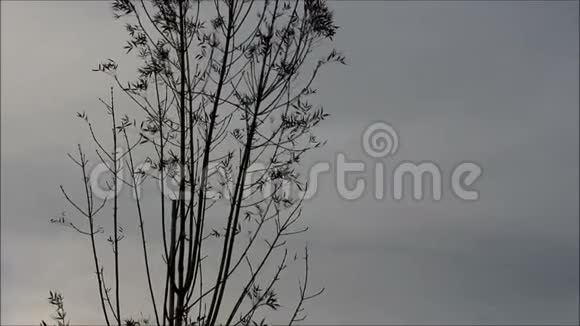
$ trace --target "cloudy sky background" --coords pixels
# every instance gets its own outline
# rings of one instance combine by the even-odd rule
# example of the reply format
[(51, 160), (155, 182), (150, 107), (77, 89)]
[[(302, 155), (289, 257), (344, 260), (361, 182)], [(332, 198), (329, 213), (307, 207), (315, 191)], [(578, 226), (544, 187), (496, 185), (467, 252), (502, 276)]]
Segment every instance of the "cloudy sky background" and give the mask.
[[(328, 68), (316, 83), (320, 91), (317, 99), (333, 116), (318, 132), (330, 141), (325, 148), (311, 156), (311, 162), (328, 161), (334, 168), (336, 153), (344, 153), (348, 159), (365, 161), (369, 169), (363, 174), (372, 190), (372, 166), (376, 161), (365, 155), (360, 146), (363, 129), (374, 121), (388, 121), (399, 131), (400, 148), (396, 155), (385, 160), (388, 174), (396, 164), (406, 160), (438, 162), (444, 176), (443, 201), (407, 201), (375, 200), (370, 191), (358, 201), (345, 201), (336, 193), (331, 173), (320, 179), (320, 193), (306, 205), (305, 223), (312, 228), (304, 238), (311, 246), (314, 283), (326, 287), (327, 292), (309, 307), (309, 324), (452, 324), (574, 324), (578, 322), (578, 177), (578, 55), (578, 2), (372, 2), (336, 1), (332, 3), (340, 30), (334, 44), (348, 56), (349, 66)], [(134, 66), (134, 58), (123, 55), (124, 33), (121, 23), (113, 23), (108, 2), (75, 2), (2, 1), (1, 25), (2, 87), (2, 262), (2, 325), (36, 324), (52, 312), (46, 301), (49, 289), (64, 291), (68, 313), (75, 324), (100, 323), (93, 269), (86, 239), (48, 223), (48, 219), (67, 208), (57, 189), (61, 183), (74, 189), (79, 175), (65, 154), (75, 150), (76, 142), (88, 143), (84, 126), (73, 116), (83, 109), (96, 118), (102, 114), (97, 97), (106, 97), (110, 83), (103, 75), (90, 72), (101, 59), (116, 58), (122, 68)], [(450, 193), (449, 174), (455, 165), (464, 160), (478, 162), (485, 172), (476, 185), (481, 197), (477, 202), (461, 202)], [(125, 275), (128, 310), (135, 315), (149, 312), (141, 276)], [(126, 252), (139, 251), (137, 233), (129, 233)], [(123, 261), (141, 266), (141, 256), (126, 256)], [(132, 221), (126, 221), (126, 229), (137, 225)]]

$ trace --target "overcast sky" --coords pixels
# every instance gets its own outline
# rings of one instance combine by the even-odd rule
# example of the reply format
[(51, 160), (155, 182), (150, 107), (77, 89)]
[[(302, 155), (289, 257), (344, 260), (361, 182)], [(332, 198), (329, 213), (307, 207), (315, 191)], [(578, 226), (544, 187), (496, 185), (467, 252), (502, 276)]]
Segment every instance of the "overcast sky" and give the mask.
[[(350, 202), (339, 197), (331, 173), (320, 180), (319, 193), (305, 207), (305, 222), (312, 228), (304, 238), (312, 248), (313, 283), (326, 287), (326, 293), (309, 306), (309, 324), (578, 324), (578, 216), (579, 10), (577, 1), (559, 2), (436, 2), (333, 1), (339, 31), (334, 45), (348, 56), (349, 66), (325, 69), (317, 83), (320, 91), (316, 100), (333, 116), (319, 130), (321, 138), (329, 139), (328, 146), (311, 156), (310, 162), (327, 161), (334, 169), (337, 154), (366, 162), (368, 170), (361, 174), (373, 186), (373, 164), (384, 161), (388, 171), (402, 161), (435, 161), (444, 173), (442, 201), (375, 200), (369, 188), (364, 197)], [(107, 96), (109, 80), (90, 71), (100, 60), (113, 57), (130, 68), (134, 59), (123, 54), (125, 36), (122, 24), (113, 22), (107, 1), (83, 2), (2, 1), (1, 25), (2, 89), (2, 210), (2, 325), (36, 324), (52, 312), (46, 300), (49, 289), (63, 291), (73, 324), (101, 323), (93, 270), (86, 239), (48, 223), (48, 219), (67, 208), (57, 189), (60, 183), (72, 187), (80, 179), (65, 153), (75, 150), (76, 142), (89, 143), (84, 128), (75, 117), (75, 112), (84, 110), (96, 117), (102, 114), (97, 98)], [(387, 121), (399, 132), (400, 150), (386, 160), (372, 159), (361, 150), (361, 136), (365, 127), (376, 121)], [(462, 161), (474, 161), (485, 171), (474, 186), (481, 193), (477, 202), (462, 202), (449, 191), (449, 173)], [(123, 275), (128, 293), (137, 298), (127, 303), (133, 314), (149, 312), (141, 276)], [(123, 243), (138, 252), (137, 234)], [(127, 256), (125, 261), (141, 265), (141, 256)], [(125, 228), (137, 228), (132, 221)]]

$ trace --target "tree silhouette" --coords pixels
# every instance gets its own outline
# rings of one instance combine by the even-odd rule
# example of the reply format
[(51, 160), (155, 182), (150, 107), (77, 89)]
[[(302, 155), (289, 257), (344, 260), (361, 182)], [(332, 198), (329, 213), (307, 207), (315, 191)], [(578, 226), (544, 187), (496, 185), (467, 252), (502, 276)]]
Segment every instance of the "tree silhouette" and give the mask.
[[(334, 50), (318, 54), (317, 47), (329, 44), (336, 32), (332, 12), (323, 0), (282, 1), (278, 0), (242, 0), (210, 1), (161, 0), (146, 1), (115, 0), (112, 5), (114, 17), (125, 21), (128, 40), (124, 48), (141, 61), (136, 81), (122, 81), (118, 73), (118, 64), (110, 59), (98, 65), (95, 71), (108, 74), (115, 85), (108, 100), (101, 100), (110, 119), (111, 139), (109, 144), (99, 138), (87, 113), (79, 113), (95, 143), (98, 161), (108, 169), (107, 198), (96, 197), (87, 156), (79, 144), (78, 155), (68, 155), (82, 172), (83, 199), (76, 199), (61, 186), (62, 194), (87, 224), (81, 226), (64, 215), (51, 221), (72, 228), (90, 239), (102, 313), (106, 324), (143, 325), (151, 322), (160, 325), (256, 325), (265, 323), (268, 311), (280, 309), (276, 285), (289, 264), (303, 257), (305, 274), (299, 285), (299, 296), (288, 317), (288, 325), (304, 319), (303, 304), (323, 292), (310, 290), (308, 252), (291, 254), (288, 239), (307, 230), (299, 225), (306, 182), (299, 174), (300, 159), (311, 150), (323, 145), (313, 133), (313, 128), (329, 115), (321, 108), (317, 108), (307, 100), (317, 91), (312, 84), (322, 67), (333, 62), (344, 63), (344, 57)], [(134, 206), (138, 220), (147, 283), (153, 318), (136, 322), (124, 313), (121, 300), (123, 287), (119, 279), (119, 268), (127, 268), (119, 258), (124, 232), (120, 225), (118, 193), (122, 185), (134, 189)], [(151, 260), (144, 222), (144, 214), (159, 216), (165, 272), (164, 280), (154, 280), (150, 268)], [(105, 229), (100, 221), (110, 215), (113, 234), (107, 239), (113, 247), (113, 286), (107, 288), (105, 270), (96, 243)], [(159, 212), (144, 211), (140, 190), (147, 180), (159, 184)], [(115, 105), (115, 88), (138, 108), (137, 116), (122, 115)], [(230, 285), (234, 275), (247, 275), (246, 280), (236, 285), (238, 292)], [(216, 274), (203, 273), (207, 266), (215, 266)], [(221, 249), (209, 250), (212, 243)], [(231, 302), (224, 306), (224, 297)]]

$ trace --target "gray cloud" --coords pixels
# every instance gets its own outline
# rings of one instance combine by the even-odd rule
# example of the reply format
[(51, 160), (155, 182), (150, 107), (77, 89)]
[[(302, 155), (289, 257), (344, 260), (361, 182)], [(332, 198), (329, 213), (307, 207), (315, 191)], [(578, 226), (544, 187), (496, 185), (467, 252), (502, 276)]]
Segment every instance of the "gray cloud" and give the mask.
[[(445, 194), (442, 202), (375, 201), (369, 193), (359, 201), (347, 202), (338, 197), (329, 174), (321, 180), (321, 191), (306, 207), (305, 221), (313, 228), (303, 239), (312, 245), (314, 281), (327, 287), (327, 292), (310, 307), (310, 323), (317, 324), (449, 324), (573, 324), (578, 322), (578, 55), (578, 2), (355, 2), (333, 1), (340, 29), (335, 45), (347, 54), (350, 64), (345, 68), (327, 69), (318, 81), (319, 101), (333, 116), (319, 131), (329, 141), (328, 146), (313, 155), (307, 164), (322, 160), (332, 162), (339, 151), (352, 160), (364, 160), (369, 167), (375, 162), (362, 152), (359, 139), (364, 127), (376, 120), (388, 121), (398, 130), (402, 145), (397, 155), (384, 161), (389, 168), (404, 160), (433, 160), (446, 172), (462, 160), (478, 161), (485, 173), (477, 185), (482, 198), (476, 203), (465, 203)], [(66, 207), (56, 188), (61, 183), (74, 190), (78, 178), (65, 156), (78, 142), (89, 143), (84, 129), (73, 116), (76, 111), (85, 110), (97, 119), (101, 111), (96, 98), (107, 95), (108, 80), (89, 71), (100, 59), (117, 58), (128, 77), (135, 61), (123, 55), (123, 26), (112, 22), (107, 4), (99, 2), (2, 2), (2, 324), (34, 324), (51, 313), (45, 299), (48, 289), (63, 290), (74, 322), (91, 323), (99, 320), (93, 275), (86, 243), (76, 235), (48, 225), (48, 217), (57, 215)], [(127, 291), (137, 296), (143, 292), (141, 276), (125, 275)], [(135, 301), (128, 304), (134, 313), (149, 311), (147, 303)], [(129, 236), (126, 252), (139, 245)], [(127, 262), (141, 265), (140, 258), (127, 256)], [(137, 222), (126, 220), (128, 227)]]

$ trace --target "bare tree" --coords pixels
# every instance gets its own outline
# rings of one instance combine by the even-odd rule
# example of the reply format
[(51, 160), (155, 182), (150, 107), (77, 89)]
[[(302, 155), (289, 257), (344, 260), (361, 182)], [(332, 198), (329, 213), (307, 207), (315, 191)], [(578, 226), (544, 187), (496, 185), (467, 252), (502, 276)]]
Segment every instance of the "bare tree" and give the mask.
[[(299, 173), (301, 159), (307, 152), (324, 144), (313, 133), (313, 128), (329, 115), (310, 103), (308, 97), (316, 93), (313, 83), (322, 66), (333, 62), (344, 63), (344, 57), (334, 50), (319, 54), (315, 48), (329, 44), (336, 32), (332, 12), (323, 0), (282, 1), (278, 0), (187, 1), (183, 0), (115, 0), (112, 6), (115, 18), (125, 20), (129, 38), (124, 49), (137, 55), (142, 64), (136, 81), (124, 81), (118, 76), (118, 64), (109, 58), (94, 70), (109, 74), (117, 89), (138, 108), (137, 118), (119, 114), (112, 87), (109, 100), (101, 100), (110, 118), (112, 136), (109, 143), (100, 139), (87, 115), (80, 112), (96, 145), (96, 156), (110, 171), (109, 198), (95, 198), (86, 156), (79, 144), (78, 155), (70, 158), (81, 168), (84, 191), (83, 201), (78, 201), (60, 187), (66, 199), (88, 223), (80, 227), (63, 216), (52, 221), (72, 228), (90, 239), (102, 312), (106, 325), (137, 324), (122, 309), (122, 285), (119, 280), (119, 268), (126, 268), (119, 259), (123, 231), (119, 223), (119, 185), (133, 187), (149, 296), (155, 325), (239, 325), (264, 324), (268, 311), (280, 308), (276, 285), (289, 264), (303, 254), (292, 253), (287, 239), (308, 230), (300, 225), (304, 189), (308, 186)], [(153, 279), (140, 189), (147, 179), (159, 184), (159, 212), (146, 212), (160, 216), (163, 257), (167, 272), (163, 280)], [(108, 240), (113, 248), (113, 288), (107, 288), (102, 260), (95, 243), (104, 229), (96, 224), (106, 214), (111, 214), (113, 233)], [(304, 319), (303, 304), (323, 292), (309, 290), (308, 250), (304, 252), (305, 275), (299, 285), (299, 297), (288, 318), (288, 325)], [(218, 273), (203, 273), (212, 266)], [(238, 276), (235, 287), (231, 286), (234, 275)], [(119, 172), (128, 167), (128, 176)], [(209, 250), (212, 243), (220, 250)]]
[[(68, 326), (71, 324), (67, 321), (66, 317), (67, 313), (65, 312), (64, 305), (64, 298), (61, 293), (55, 292), (50, 291), (48, 301), (49, 299), (49, 303), (55, 307), (55, 313), (52, 317), (53, 321), (56, 323), (55, 326)], [(43, 326), (48, 326), (47, 322), (42, 321), (40, 325)]]

